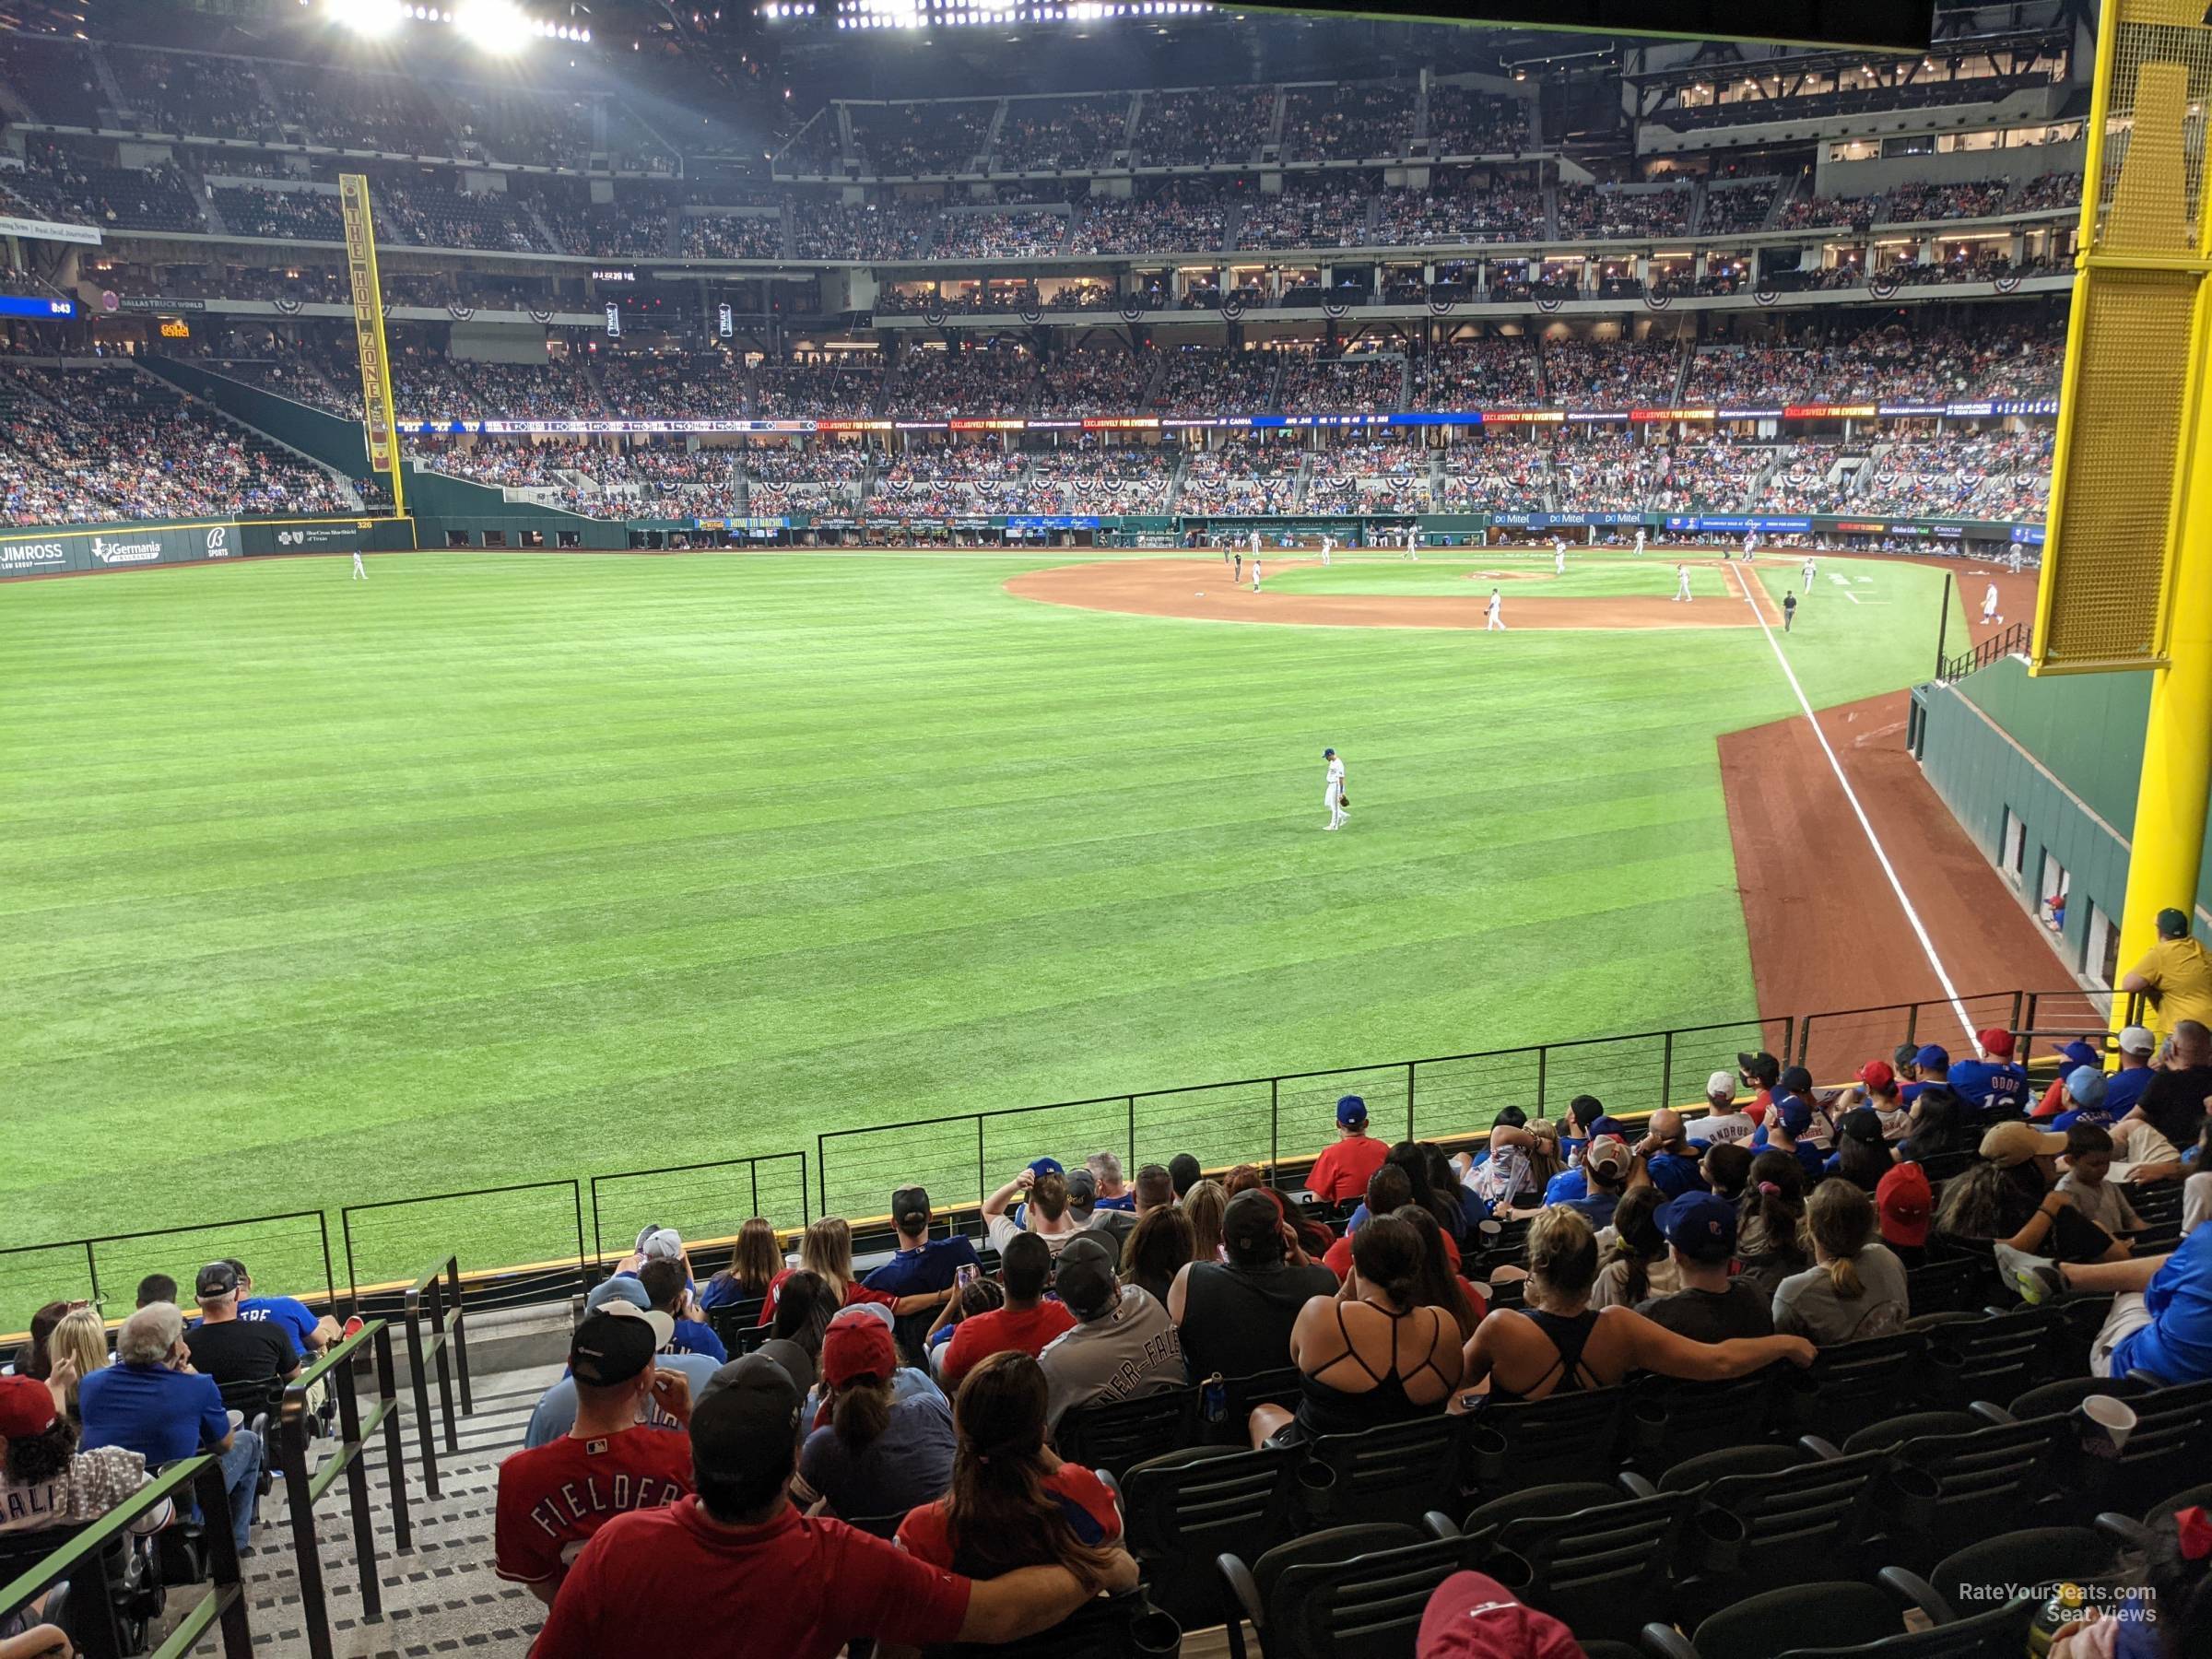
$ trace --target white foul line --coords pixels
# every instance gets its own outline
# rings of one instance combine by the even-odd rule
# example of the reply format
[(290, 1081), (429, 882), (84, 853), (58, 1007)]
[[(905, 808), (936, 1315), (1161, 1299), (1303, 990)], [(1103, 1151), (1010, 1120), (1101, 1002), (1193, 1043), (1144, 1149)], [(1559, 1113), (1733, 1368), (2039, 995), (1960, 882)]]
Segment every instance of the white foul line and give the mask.
[(1898, 874), (1863, 807), (1795, 676), (1752, 594), (1748, 577), (1740, 583), (1745, 597), (1832, 770), (1905, 916), (1976, 1055), (1983, 1054), (1978, 1035), (1919, 915), (1906, 895)]

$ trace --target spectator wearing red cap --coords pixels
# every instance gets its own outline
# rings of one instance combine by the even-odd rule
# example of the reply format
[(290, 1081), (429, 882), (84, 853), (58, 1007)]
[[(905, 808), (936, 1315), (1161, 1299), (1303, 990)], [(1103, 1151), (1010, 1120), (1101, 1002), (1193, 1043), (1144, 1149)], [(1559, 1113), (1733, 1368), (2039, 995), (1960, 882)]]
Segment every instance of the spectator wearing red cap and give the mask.
[(1924, 1261), (1933, 1204), (1932, 1189), (1924, 1171), (1917, 1163), (1900, 1162), (1892, 1167), (1878, 1182), (1875, 1195), (1877, 1222), (1883, 1241), (1906, 1267), (1916, 1267)]
[(1388, 1145), (1368, 1135), (1369, 1114), (1362, 1097), (1348, 1094), (1338, 1100), (1335, 1112), (1338, 1139), (1320, 1154), (1307, 1176), (1306, 1188), (1324, 1202), (1335, 1205), (1364, 1194), (1369, 1179), (1388, 1155)]
[(1911, 1130), (1911, 1113), (1901, 1097), (1901, 1089), (1892, 1065), (1885, 1061), (1874, 1060), (1862, 1066), (1856, 1075), (1860, 1094), (1865, 1105), (1876, 1112), (1880, 1121), (1884, 1141), (1893, 1145), (1903, 1140)]
[[(78, 1450), (78, 1433), (62, 1407), (71, 1368), (64, 1361), (61, 1382), (21, 1376), (0, 1377), (0, 1535), (87, 1524), (120, 1505), (148, 1482), (144, 1456), (115, 1444), (88, 1451)], [(147, 1534), (169, 1524), (171, 1507), (165, 1500), (132, 1524), (131, 1531)]]
[[(500, 1465), (495, 1512), (495, 1568), (500, 1578), (524, 1584), (546, 1606), (552, 1606), (569, 1563), (610, 1518), (626, 1512), (672, 1503), (691, 1490), (691, 1448), (683, 1429), (692, 1411), (689, 1382), (681, 1371), (659, 1370), (654, 1356), (672, 1333), (672, 1320), (666, 1312), (642, 1310), (624, 1300), (610, 1299), (576, 1326), (568, 1359), (576, 1400), (574, 1422), (564, 1436), (511, 1455)], [(680, 1426), (673, 1430), (639, 1422), (649, 1405)]]
[(1460, 1571), (1446, 1579), (1433, 1593), (1425, 1611), (1417, 1641), (1417, 1659), (1582, 1659), (1583, 1651), (1568, 1628), (1558, 1619), (1522, 1605), (1499, 1581), (1474, 1571)]
[(1995, 1027), (1977, 1032), (1977, 1041), (1986, 1058), (1958, 1061), (1949, 1067), (1947, 1082), (1965, 1100), (1970, 1111), (1983, 1119), (2001, 1118), (2026, 1112), (2032, 1097), (2025, 1070), (2012, 1062), (2016, 1041), (2010, 1031)]
[(893, 1388), (900, 1363), (891, 1328), (875, 1309), (853, 1308), (833, 1318), (824, 1336), (819, 1363), (827, 1425), (814, 1429), (803, 1444), (793, 1497), (803, 1505), (824, 1500), (831, 1512), (849, 1520), (899, 1515), (944, 1493), (951, 1480), (955, 1438), (949, 1405), (935, 1390), (899, 1397)]

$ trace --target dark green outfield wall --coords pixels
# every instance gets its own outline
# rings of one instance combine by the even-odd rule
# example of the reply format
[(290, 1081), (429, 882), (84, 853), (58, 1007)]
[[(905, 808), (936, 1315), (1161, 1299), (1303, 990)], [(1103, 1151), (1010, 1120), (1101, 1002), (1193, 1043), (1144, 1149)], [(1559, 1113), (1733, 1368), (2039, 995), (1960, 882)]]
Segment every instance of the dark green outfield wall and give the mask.
[[(2075, 969), (2098, 971), (2102, 963), (2088, 959), (2092, 908), (2117, 921), (2124, 902), (2149, 694), (2148, 676), (2124, 673), (2034, 679), (2018, 660), (2005, 659), (1952, 685), (1928, 687), (1922, 760), (1928, 781), (1992, 862), (2001, 866), (2006, 810), (2024, 826), (2024, 848), (2019, 875), (2006, 871), (2025, 908), (2035, 907), (2044, 859), (2055, 860), (2070, 877), (2065, 953)], [(2212, 927), (2212, 826), (2207, 826), (2207, 851), (2194, 901), (2202, 924)]]

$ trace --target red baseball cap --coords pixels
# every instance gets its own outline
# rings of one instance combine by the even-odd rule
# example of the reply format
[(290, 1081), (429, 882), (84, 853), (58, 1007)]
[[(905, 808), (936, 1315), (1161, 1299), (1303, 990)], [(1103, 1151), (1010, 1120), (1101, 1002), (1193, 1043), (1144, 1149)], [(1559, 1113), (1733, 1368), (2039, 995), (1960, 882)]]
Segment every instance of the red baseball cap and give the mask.
[(1933, 1200), (1931, 1186), (1923, 1169), (1915, 1162), (1898, 1163), (1881, 1177), (1875, 1194), (1880, 1233), (1887, 1243), (1911, 1246), (1925, 1245)]
[(1447, 1578), (1430, 1596), (1421, 1623), (1416, 1651), (1418, 1659), (1583, 1659), (1583, 1649), (1562, 1621), (1521, 1604), (1507, 1588), (1491, 1577), (1472, 1571), (1459, 1571)]
[(46, 1382), (23, 1376), (0, 1377), (0, 1439), (28, 1438), (44, 1433), (53, 1423), (57, 1416), (52, 1393)]
[(2015, 1040), (2012, 1033), (2002, 1029), (1992, 1028), (1977, 1032), (1977, 1041), (1986, 1054), (2001, 1059), (2009, 1059), (2014, 1053)]
[(831, 1388), (842, 1387), (854, 1377), (867, 1375), (888, 1381), (896, 1371), (898, 1363), (891, 1327), (882, 1320), (868, 1314), (833, 1319), (825, 1331), (819, 1358), (822, 1379)]
[(1891, 1065), (1885, 1061), (1876, 1060), (1864, 1065), (1856, 1074), (1858, 1081), (1874, 1090), (1886, 1092), (1895, 1081), (1895, 1074)]

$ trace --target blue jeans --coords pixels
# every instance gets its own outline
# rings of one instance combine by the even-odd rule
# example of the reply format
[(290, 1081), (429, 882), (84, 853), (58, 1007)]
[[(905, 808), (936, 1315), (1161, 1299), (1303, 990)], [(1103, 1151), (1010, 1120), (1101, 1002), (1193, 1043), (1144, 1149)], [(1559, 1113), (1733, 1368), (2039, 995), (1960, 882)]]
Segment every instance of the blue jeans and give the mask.
[(265, 1453), (263, 1439), (253, 1430), (241, 1428), (233, 1432), (231, 1449), (220, 1454), (221, 1474), (230, 1504), (234, 1538), (241, 1552), (247, 1548), (257, 1512), (259, 1482)]

